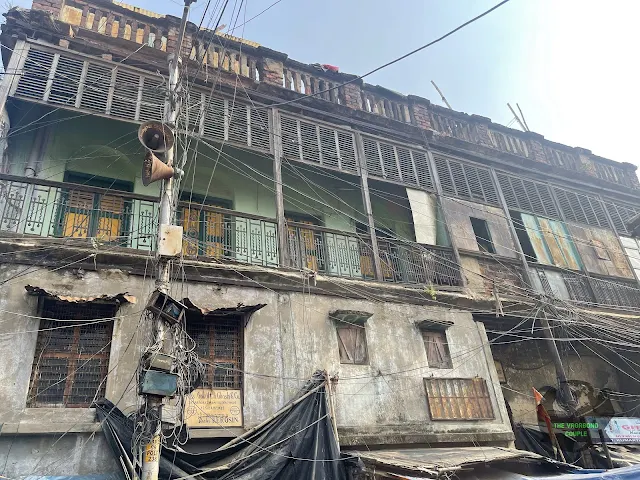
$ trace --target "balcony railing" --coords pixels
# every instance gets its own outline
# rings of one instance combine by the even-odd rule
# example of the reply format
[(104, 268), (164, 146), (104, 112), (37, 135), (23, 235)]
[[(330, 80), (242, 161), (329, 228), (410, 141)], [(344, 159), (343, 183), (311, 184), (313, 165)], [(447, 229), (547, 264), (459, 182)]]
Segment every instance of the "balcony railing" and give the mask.
[(384, 281), (399, 283), (452, 286), (461, 286), (461, 280), (459, 267), (455, 261), (452, 250), (445, 247), (392, 242), (385, 240), (379, 239), (378, 243), (381, 259), (383, 277)]
[(71, 184), (64, 184), (42, 180), (35, 181), (6, 175), (0, 175), (0, 231), (48, 237), (90, 239), (94, 242), (144, 250), (153, 250), (156, 236), (158, 204), (154, 198), (122, 192)]
[[(155, 249), (158, 215), (158, 198), (126, 192), (75, 184), (5, 175), (0, 175), (0, 231), (33, 236), (73, 239), (103, 248), (122, 247), (151, 251)], [(238, 262), (269, 267), (279, 267), (278, 235), (277, 224), (273, 219), (234, 211), (220, 207), (180, 202), (177, 214), (177, 223), (183, 226), (183, 255), (188, 258)], [(375, 276), (373, 253), (368, 237), (301, 223), (288, 222), (288, 235), (291, 266), (313, 270), (328, 275), (373, 280)], [(460, 286), (460, 273), (449, 248), (379, 240), (383, 280), (387, 282)]]
[[(329, 275), (366, 279), (375, 279), (374, 262), (372, 256), (372, 249), (367, 235), (349, 234), (312, 225), (289, 222), (288, 227), (291, 265), (297, 268), (306, 268)], [(387, 282), (411, 284), (427, 284), (453, 286), (460, 286), (460, 273), (451, 250), (443, 247), (417, 245), (378, 240), (383, 280)]]
[(312, 225), (288, 222), (289, 250), (291, 265), (297, 268), (305, 268), (329, 275), (357, 278), (370, 279), (375, 278), (371, 246), (356, 235), (338, 231), (327, 229)]
[(279, 266), (278, 240), (277, 225), (273, 220), (263, 217), (247, 214), (238, 215), (235, 211), (211, 206), (185, 203), (180, 203), (177, 216), (178, 223), (183, 226), (183, 256), (188, 257), (204, 257), (217, 260), (233, 261), (270, 267)]

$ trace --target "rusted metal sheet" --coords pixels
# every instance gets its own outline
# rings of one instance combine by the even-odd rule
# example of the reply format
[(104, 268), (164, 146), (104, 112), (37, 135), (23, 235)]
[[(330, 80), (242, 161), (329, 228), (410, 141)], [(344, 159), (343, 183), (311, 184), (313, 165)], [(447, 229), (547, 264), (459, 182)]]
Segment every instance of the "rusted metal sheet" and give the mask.
[(537, 258), (540, 263), (565, 267), (575, 270), (581, 270), (581, 263), (577, 251), (568, 231), (562, 223), (544, 218), (526, 214), (522, 214), (522, 219), (535, 252)]
[(475, 378), (425, 378), (424, 380), (431, 420), (487, 420), (495, 418), (489, 393), (484, 379), (477, 377)]
[(586, 270), (592, 273), (629, 278), (633, 278), (633, 274), (628, 264), (623, 251), (615, 234), (609, 230), (593, 227), (588, 227), (569, 224), (568, 227), (570, 234), (576, 239), (575, 243), (582, 259)]
[(550, 253), (548, 252), (545, 241), (535, 216), (525, 214), (521, 214), (522, 220), (533, 248), (537, 259), (541, 263), (551, 265), (553, 264)]
[(209, 309), (195, 305), (189, 298), (185, 298), (181, 302), (191, 309), (196, 309), (205, 315), (209, 314), (216, 315), (230, 315), (234, 314), (241, 315), (250, 315), (263, 308), (267, 304), (245, 305), (239, 304), (234, 307), (226, 307)]
[(39, 287), (28, 285), (24, 287), (29, 295), (50, 297), (59, 300), (74, 303), (83, 303), (95, 301), (106, 301), (104, 302), (114, 301), (120, 303), (127, 303), (136, 304), (138, 299), (134, 296), (127, 293), (122, 293), (114, 295), (101, 295), (82, 297), (74, 296), (70, 296), (58, 293), (48, 291)]

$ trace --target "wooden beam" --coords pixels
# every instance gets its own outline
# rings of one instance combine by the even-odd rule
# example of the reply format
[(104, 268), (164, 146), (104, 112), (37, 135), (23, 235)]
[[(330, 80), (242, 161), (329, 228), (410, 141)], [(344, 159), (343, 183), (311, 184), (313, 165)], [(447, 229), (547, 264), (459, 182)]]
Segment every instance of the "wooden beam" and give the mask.
[(285, 218), (282, 177), (282, 159), (283, 153), (282, 144), (281, 127), (279, 113), (276, 109), (270, 109), (270, 117), (274, 160), (273, 167), (274, 184), (276, 197), (276, 213), (278, 237), (278, 245), (280, 266), (286, 267), (290, 265), (288, 238), (288, 231)]

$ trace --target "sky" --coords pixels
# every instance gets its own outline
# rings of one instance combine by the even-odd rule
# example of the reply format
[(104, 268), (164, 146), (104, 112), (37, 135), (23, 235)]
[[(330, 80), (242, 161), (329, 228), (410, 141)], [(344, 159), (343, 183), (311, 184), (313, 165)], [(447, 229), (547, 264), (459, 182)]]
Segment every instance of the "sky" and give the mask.
[[(559, 143), (586, 148), (599, 156), (640, 165), (640, 156), (636, 151), (636, 116), (640, 107), (640, 70), (638, 50), (640, 46), (640, 2), (633, 0), (511, 0), (507, 4), (441, 42), (366, 78), (367, 82), (403, 93), (422, 96), (438, 104), (442, 103), (430, 80), (436, 81), (454, 110), (481, 115), (506, 126), (514, 119), (506, 104), (519, 103), (531, 130)], [(338, 66), (342, 72), (362, 74), (436, 38), (496, 4), (498, 0), (322, 0), (282, 0), (274, 6), (232, 33), (289, 55), (293, 59), (306, 63), (326, 63)], [(238, 25), (271, 5), (276, 0), (243, 0), (231, 0), (222, 22), (230, 28), (240, 8)], [(181, 15), (181, 2), (177, 0), (125, 0), (135, 5), (161, 13)], [(199, 25), (207, 0), (198, 0), (193, 4), (190, 20)], [(212, 0), (203, 25), (209, 25), (216, 0)], [(29, 0), (18, 0), (19, 5), (29, 6)]]

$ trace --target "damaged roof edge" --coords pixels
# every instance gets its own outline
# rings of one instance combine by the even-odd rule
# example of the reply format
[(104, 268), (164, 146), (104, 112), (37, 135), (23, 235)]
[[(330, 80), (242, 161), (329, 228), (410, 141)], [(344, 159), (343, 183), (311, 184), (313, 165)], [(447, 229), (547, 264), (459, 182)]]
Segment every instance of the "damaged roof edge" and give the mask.
[(240, 303), (235, 307), (226, 307), (211, 309), (209, 309), (195, 305), (189, 298), (184, 298), (181, 302), (190, 309), (194, 309), (200, 311), (204, 315), (212, 314), (215, 315), (230, 315), (234, 314), (245, 315), (251, 315), (266, 306), (266, 304), (246, 305), (246, 306)]
[(38, 296), (44, 296), (56, 299), (56, 300), (74, 303), (83, 303), (97, 301), (127, 303), (136, 304), (138, 299), (134, 296), (126, 292), (113, 295), (102, 295), (82, 297), (76, 296), (71, 296), (48, 291), (40, 287), (28, 285), (26, 285), (25, 289), (29, 295)]

